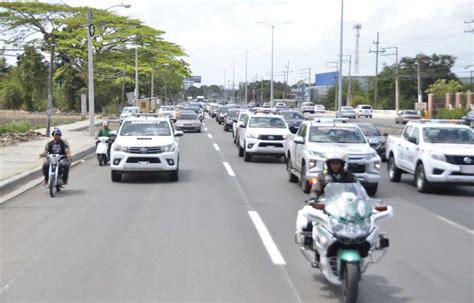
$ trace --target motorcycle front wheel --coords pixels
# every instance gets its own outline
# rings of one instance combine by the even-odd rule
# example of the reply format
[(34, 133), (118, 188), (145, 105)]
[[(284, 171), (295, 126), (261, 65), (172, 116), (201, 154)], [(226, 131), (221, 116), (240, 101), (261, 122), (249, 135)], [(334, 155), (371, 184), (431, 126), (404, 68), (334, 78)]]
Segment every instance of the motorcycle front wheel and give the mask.
[(50, 196), (53, 197), (54, 197), (55, 193), (55, 186), (56, 180), (54, 176), (50, 176), (49, 181), (49, 188)]
[(344, 303), (356, 303), (358, 295), (358, 291), (360, 275), (360, 269), (358, 263), (354, 263), (346, 262), (345, 265), (345, 270), (344, 277), (342, 285), (343, 287)]

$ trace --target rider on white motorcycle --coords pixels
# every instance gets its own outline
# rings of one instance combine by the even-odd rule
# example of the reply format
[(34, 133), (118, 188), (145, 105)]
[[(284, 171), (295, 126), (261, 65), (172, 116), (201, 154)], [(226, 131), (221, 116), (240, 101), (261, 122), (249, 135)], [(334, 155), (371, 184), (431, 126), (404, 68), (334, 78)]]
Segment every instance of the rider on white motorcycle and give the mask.
[[(103, 127), (100, 129), (95, 139), (96, 139), (96, 148), (99, 142), (98, 138), (101, 137), (110, 137), (111, 133), (110, 135), (111, 130), (109, 127), (109, 123), (106, 121), (105, 120), (102, 124)], [(107, 155), (109, 159), (110, 157), (111, 142), (108, 142)]]
[(320, 196), (324, 194), (324, 189), (327, 184), (332, 182), (341, 183), (350, 183), (357, 182), (357, 179), (353, 173), (346, 168), (346, 154), (343, 150), (337, 149), (330, 152), (326, 153), (326, 163), (327, 169), (325, 170), (317, 176), (316, 181), (312, 186), (310, 193), (310, 200), (317, 200)]

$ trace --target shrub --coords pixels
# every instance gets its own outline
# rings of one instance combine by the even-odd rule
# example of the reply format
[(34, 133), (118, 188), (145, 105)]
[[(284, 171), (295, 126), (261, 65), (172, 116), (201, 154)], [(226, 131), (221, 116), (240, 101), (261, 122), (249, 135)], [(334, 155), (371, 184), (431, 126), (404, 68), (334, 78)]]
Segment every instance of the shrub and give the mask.
[(25, 132), (31, 129), (31, 124), (25, 121), (13, 121), (15, 122), (5, 123), (7, 124), (0, 125), (0, 134), (6, 133), (9, 132)]
[(462, 109), (452, 109), (442, 108), (437, 111), (436, 116), (437, 119), (460, 119), (464, 116), (466, 112)]

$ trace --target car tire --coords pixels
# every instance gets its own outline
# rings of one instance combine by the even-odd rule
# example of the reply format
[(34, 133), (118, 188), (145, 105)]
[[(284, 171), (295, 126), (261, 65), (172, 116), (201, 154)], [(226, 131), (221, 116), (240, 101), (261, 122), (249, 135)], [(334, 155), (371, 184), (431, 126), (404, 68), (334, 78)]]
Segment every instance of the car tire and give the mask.
[(244, 149), (240, 146), (240, 142), (237, 142), (238, 154), (239, 157), (243, 157), (244, 153)]
[(387, 173), (388, 171), (389, 180), (392, 182), (400, 182), (402, 171), (398, 168), (396, 166), (394, 157), (391, 155), (387, 163)]
[(303, 192), (307, 194), (310, 193), (311, 189), (311, 186), (310, 186), (306, 177), (306, 166), (304, 162), (302, 165), (300, 181), (301, 181), (301, 187)]
[(243, 153), (244, 161), (247, 162), (251, 162), (252, 160), (252, 155), (246, 151), (245, 147)]
[(170, 173), (169, 180), (174, 182), (178, 181), (179, 177), (179, 168), (175, 170)]
[(111, 180), (114, 182), (121, 182), (122, 178), (122, 174), (120, 172), (113, 170), (111, 170)]
[(293, 168), (291, 162), (291, 157), (288, 157), (286, 160), (286, 164), (288, 176), (288, 181), (291, 183), (296, 183), (298, 181), (298, 177), (294, 175), (291, 171)]
[(415, 185), (418, 191), (422, 193), (427, 193), (431, 192), (432, 188), (430, 183), (429, 182), (426, 178), (424, 167), (422, 163), (420, 163), (417, 167), (415, 173)]
[(378, 189), (378, 183), (376, 183), (374, 184), (368, 185), (364, 187), (366, 191), (369, 196), (374, 196), (376, 193)]

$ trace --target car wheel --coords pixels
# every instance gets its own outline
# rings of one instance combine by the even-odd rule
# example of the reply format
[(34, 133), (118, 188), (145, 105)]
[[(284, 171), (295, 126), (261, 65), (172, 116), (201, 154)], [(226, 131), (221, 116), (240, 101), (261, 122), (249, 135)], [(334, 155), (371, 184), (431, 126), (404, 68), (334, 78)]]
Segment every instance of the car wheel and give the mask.
[(246, 151), (245, 147), (244, 149), (243, 155), (244, 157), (244, 161), (247, 162), (251, 162), (252, 160), (252, 155)]
[(429, 193), (431, 190), (431, 186), (429, 182), (426, 178), (426, 177), (423, 164), (420, 163), (417, 167), (416, 169), (415, 176), (415, 181), (417, 190), (422, 193)]
[(240, 142), (238, 140), (237, 145), (238, 151), (238, 155), (239, 157), (243, 157), (244, 153), (244, 149), (240, 146)]
[(389, 177), (389, 180), (393, 182), (399, 182), (401, 178), (402, 172), (401, 170), (396, 167), (394, 158), (395, 157), (391, 156), (390, 157), (387, 164), (387, 169)]
[(121, 182), (122, 178), (122, 174), (120, 172), (113, 170), (111, 170), (111, 178), (113, 182)]
[(301, 178), (300, 176), (301, 185), (303, 192), (307, 194), (310, 192), (311, 188), (310, 184), (309, 184), (307, 179), (306, 176), (306, 167), (304, 163), (303, 163), (301, 171)]
[(288, 181), (291, 183), (296, 183), (298, 181), (298, 177), (296, 176), (291, 172), (293, 168), (292, 166), (291, 159), (289, 156), (286, 161), (286, 164), (288, 176)]
[(179, 165), (178, 168), (170, 173), (169, 179), (174, 182), (178, 181), (179, 177)]

